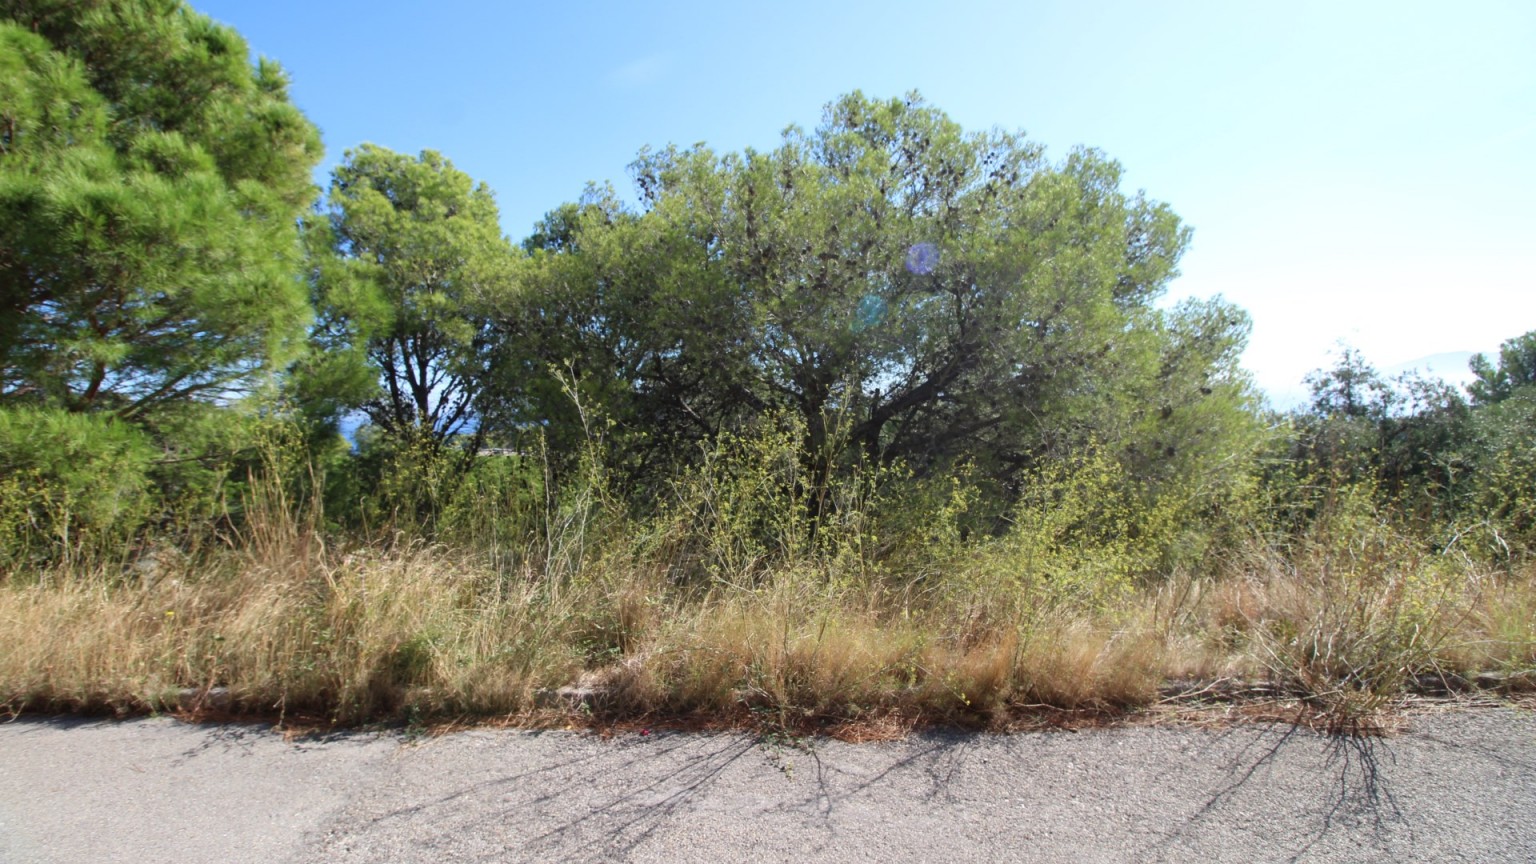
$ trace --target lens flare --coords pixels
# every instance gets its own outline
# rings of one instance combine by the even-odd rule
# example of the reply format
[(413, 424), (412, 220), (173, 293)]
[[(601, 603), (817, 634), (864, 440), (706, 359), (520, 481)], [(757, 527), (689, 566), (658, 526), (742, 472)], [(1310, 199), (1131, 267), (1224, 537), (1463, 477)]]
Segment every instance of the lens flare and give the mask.
[(882, 298), (869, 293), (861, 298), (856, 309), (852, 329), (857, 332), (876, 326), (884, 319), (886, 312), (886, 303)]
[(921, 275), (930, 273), (936, 268), (939, 261), (939, 249), (933, 244), (924, 242), (916, 244), (910, 247), (907, 253), (905, 263), (906, 269), (910, 272)]

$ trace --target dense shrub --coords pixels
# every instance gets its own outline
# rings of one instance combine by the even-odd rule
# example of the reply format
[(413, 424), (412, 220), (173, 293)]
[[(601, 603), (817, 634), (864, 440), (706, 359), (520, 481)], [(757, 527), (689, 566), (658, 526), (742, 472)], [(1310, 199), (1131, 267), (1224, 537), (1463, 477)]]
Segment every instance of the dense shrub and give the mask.
[(74, 414), (52, 409), (16, 408), (0, 410), (0, 567), (36, 566), (60, 560), (120, 556), (154, 515), (158, 494), (149, 478), (157, 453), (147, 435), (138, 429), (106, 416)]

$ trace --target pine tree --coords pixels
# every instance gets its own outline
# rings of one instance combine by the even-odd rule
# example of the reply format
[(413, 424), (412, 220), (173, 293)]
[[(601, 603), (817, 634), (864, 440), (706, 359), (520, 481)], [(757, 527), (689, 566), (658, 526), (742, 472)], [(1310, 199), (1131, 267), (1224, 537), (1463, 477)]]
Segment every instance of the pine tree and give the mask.
[(294, 355), (309, 319), (306, 290), (300, 278), (296, 220), (315, 197), (310, 174), (321, 154), (318, 132), (289, 100), (283, 70), (265, 59), (253, 64), (240, 36), (174, 0), (0, 0), (0, 400), (136, 418), (177, 403), (227, 399)]

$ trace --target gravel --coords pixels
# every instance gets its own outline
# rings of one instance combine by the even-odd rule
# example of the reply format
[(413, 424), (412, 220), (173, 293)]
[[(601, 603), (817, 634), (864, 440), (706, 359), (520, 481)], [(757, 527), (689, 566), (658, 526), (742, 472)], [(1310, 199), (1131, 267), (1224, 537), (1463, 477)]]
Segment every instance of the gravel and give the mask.
[(290, 741), (262, 727), (185, 725), (165, 718), (119, 722), (23, 718), (0, 726), (0, 863), (183, 861), (187, 862), (698, 861), (1536, 861), (1536, 713), (1503, 707), (1416, 714), (1404, 735), (1385, 739), (1331, 738), (1286, 725), (1151, 727), (991, 736), (931, 732), (893, 743), (852, 744), (823, 740), (771, 742), (737, 734), (629, 733), (608, 739), (585, 733), (479, 730), (414, 741), (392, 734), (349, 734)]

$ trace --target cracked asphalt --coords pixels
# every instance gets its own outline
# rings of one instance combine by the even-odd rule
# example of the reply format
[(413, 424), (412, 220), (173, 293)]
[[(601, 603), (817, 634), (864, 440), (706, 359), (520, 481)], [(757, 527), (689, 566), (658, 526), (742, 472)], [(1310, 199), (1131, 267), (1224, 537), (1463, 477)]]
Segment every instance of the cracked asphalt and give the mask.
[(997, 736), (934, 732), (891, 743), (852, 744), (823, 740), (778, 746), (738, 734), (659, 733), (605, 738), (585, 733), (477, 730), (412, 741), (395, 734), (353, 733), (292, 740), (263, 727), (187, 725), (166, 718), (124, 721), (24, 718), (0, 724), (0, 862), (265, 862), (738, 861), (1469, 861), (1536, 861), (1536, 713), (1511, 707), (1418, 713), (1402, 735), (1384, 739), (1332, 738), (1287, 725), (1137, 727)]

